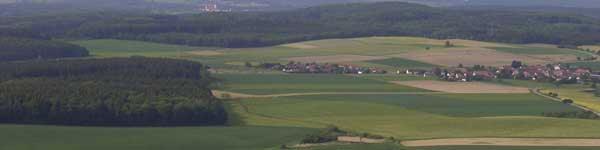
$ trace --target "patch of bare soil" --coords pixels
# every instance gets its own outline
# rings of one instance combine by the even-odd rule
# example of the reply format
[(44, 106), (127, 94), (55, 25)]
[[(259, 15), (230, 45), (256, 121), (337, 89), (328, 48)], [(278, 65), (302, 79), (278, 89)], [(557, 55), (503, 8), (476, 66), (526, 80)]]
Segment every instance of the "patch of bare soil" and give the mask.
[(345, 136), (339, 136), (338, 138), (337, 136), (337, 141), (342, 142), (359, 143), (375, 144), (380, 143), (385, 143), (385, 139), (374, 139), (361, 137)]
[(400, 54), (392, 55), (389, 57), (397, 57), (439, 65), (444, 66), (456, 66), (460, 64), (467, 66), (479, 65), (492, 66), (500, 66), (504, 65), (509, 64), (514, 60), (518, 60), (526, 62), (529, 64), (544, 64), (550, 61), (548, 61), (533, 57), (502, 52), (497, 51), (485, 48), (453, 48), (442, 51), (418, 51)]
[(284, 59), (290, 61), (303, 62), (307, 62), (326, 63), (330, 63), (351, 62), (363, 61), (374, 60), (385, 59), (389, 57), (377, 56), (373, 56), (353, 55), (331, 55), (327, 56), (315, 56), (299, 57), (295, 57)]
[(562, 139), (540, 138), (455, 138), (451, 139), (439, 139), (425, 140), (405, 141), (401, 142), (402, 145), (411, 147), (430, 146), (456, 146), (460, 145), (464, 146), (477, 145), (482, 145), (505, 146), (600, 146), (600, 139)]
[(295, 43), (291, 44), (286, 44), (282, 46), (293, 48), (304, 49), (314, 49), (319, 48), (319, 46), (306, 43)]
[(494, 84), (485, 83), (477, 82), (455, 82), (437, 81), (433, 81), (425, 80), (423, 81), (393, 81), (392, 83), (419, 88), (435, 91), (450, 93), (510, 93), (530, 93), (529, 89), (520, 87), (507, 86)]

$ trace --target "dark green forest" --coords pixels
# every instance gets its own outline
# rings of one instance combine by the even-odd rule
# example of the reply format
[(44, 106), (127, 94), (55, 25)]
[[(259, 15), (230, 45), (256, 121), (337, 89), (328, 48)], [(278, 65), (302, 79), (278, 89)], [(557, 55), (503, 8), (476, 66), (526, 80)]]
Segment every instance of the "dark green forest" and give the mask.
[(87, 49), (80, 46), (61, 42), (46, 40), (41, 40), (21, 38), (7, 37), (0, 36), (0, 62), (21, 60), (36, 59), (49, 59), (71, 57), (84, 57), (89, 55)]
[[(4, 17), (0, 19), (0, 35), (11, 30), (17, 29), (27, 33), (39, 33), (38, 38), (112, 38), (200, 46), (235, 47), (253, 47), (266, 46), (294, 42), (330, 38), (343, 38), (373, 36), (412, 36), (436, 38), (441, 39), (454, 38), (513, 43), (545, 43), (569, 45), (594, 44), (600, 42), (600, 20), (590, 17), (568, 14), (537, 12), (490, 10), (466, 10), (446, 8), (430, 7), (423, 5), (394, 2), (382, 3), (346, 4), (323, 6), (286, 11), (270, 12), (216, 13), (186, 14), (175, 15), (150, 13), (141, 11), (89, 12), (80, 12), (49, 14), (25, 17)], [(34, 35), (16, 35), (12, 36), (30, 37)]]
[(213, 97), (209, 87), (214, 80), (209, 74), (204, 65), (190, 61), (154, 58), (132, 57), (128, 58), (93, 59), (77, 60), (45, 61), (0, 63), (0, 123), (22, 123), (45, 124), (78, 125), (155, 126), (184, 125), (223, 125), (227, 119), (227, 114), (222, 103)]

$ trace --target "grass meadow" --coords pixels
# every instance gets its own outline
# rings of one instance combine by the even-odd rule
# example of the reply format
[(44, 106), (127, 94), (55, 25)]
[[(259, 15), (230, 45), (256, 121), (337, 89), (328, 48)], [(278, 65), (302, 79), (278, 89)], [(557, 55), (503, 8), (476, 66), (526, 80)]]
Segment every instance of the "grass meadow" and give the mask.
[(225, 127), (81, 127), (59, 126), (25, 125), (6, 125), (0, 125), (0, 131), (3, 136), (0, 136), (0, 150), (33, 150), (37, 149), (52, 150), (164, 150), (168, 149), (187, 150), (196, 150), (200, 149), (213, 150), (219, 149), (236, 150), (254, 150), (277, 149), (280, 144), (291, 144), (298, 143), (306, 134), (317, 131), (314, 129), (287, 127), (269, 127), (247, 126)]
[(216, 77), (224, 81), (223, 90), (247, 94), (255, 94), (262, 95), (275, 94), (296, 93), (319, 92), (429, 92), (426, 90), (404, 86), (357, 76), (338, 75), (318, 74), (215, 74)]
[[(493, 95), (423, 95), (420, 99), (413, 95), (388, 95), (336, 96), (328, 95), (272, 98), (264, 98), (231, 102), (233, 109), (239, 113), (245, 125), (261, 125), (307, 127), (321, 127), (332, 124), (353, 132), (365, 132), (400, 139), (418, 139), (464, 137), (579, 137), (600, 138), (596, 133), (600, 131), (600, 122), (595, 120), (549, 118), (539, 117), (543, 111), (574, 110), (562, 104), (544, 100), (534, 96), (524, 95), (515, 97), (507, 95)], [(442, 101), (450, 101), (446, 103), (457, 103), (449, 107), (443, 107)], [(465, 99), (458, 99), (458, 97), (468, 97)], [(397, 101), (412, 101), (411, 103)]]
[(187, 46), (164, 44), (148, 42), (132, 41), (125, 40), (103, 39), (98, 40), (94, 40), (72, 41), (71, 43), (79, 45), (87, 48), (91, 51), (91, 55), (101, 57), (120, 57), (137, 56), (160, 57), (176, 57), (180, 54), (177, 52), (183, 52), (197, 50), (208, 49), (204, 48)]

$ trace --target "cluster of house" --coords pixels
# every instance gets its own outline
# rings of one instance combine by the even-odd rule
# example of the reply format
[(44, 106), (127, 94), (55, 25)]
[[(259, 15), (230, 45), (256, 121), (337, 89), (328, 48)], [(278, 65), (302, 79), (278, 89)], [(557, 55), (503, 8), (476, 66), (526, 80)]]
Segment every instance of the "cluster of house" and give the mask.
[(268, 69), (276, 70), (280, 70), (287, 73), (319, 73), (352, 74), (385, 74), (386, 72), (385, 70), (373, 67), (362, 67), (354, 65), (348, 64), (331, 64), (327, 63), (325, 64), (311, 63), (291, 62), (285, 65), (277, 63), (265, 63), (260, 65), (260, 67)]
[(466, 67), (461, 67), (448, 70), (448, 69), (441, 70), (443, 69), (436, 68), (431, 71), (419, 69), (409, 69), (404, 72), (398, 71), (397, 73), (402, 73), (414, 75), (431, 76), (438, 76), (441, 80), (456, 81), (462, 81), (485, 80), (496, 78), (510, 78), (527, 80), (546, 81), (571, 82), (577, 82), (590, 79), (594, 76), (589, 68), (571, 68), (571, 67), (559, 64), (542, 66), (544, 65), (534, 65), (530, 66), (522, 65), (516, 65), (512, 65), (508, 65), (499, 67), (474, 67), (470, 68)]
[(496, 73), (504, 77), (508, 76), (520, 79), (537, 80), (562, 81), (575, 81), (573, 82), (590, 79), (592, 73), (589, 68), (573, 68), (559, 64), (553, 65), (547, 65), (545, 66), (541, 65), (527, 66), (523, 66), (516, 68), (512, 66), (506, 66), (498, 67)]
[(432, 76), (437, 76), (441, 78), (439, 79), (450, 81), (464, 81), (483, 80), (495, 78), (497, 77), (494, 72), (487, 70), (471, 70), (467, 68), (455, 68), (454, 70), (450, 71), (446, 69), (444, 70), (438, 69), (440, 68), (436, 68), (430, 71), (421, 69), (408, 69), (404, 72), (402, 72), (398, 71), (398, 74), (403, 74), (401, 73), (412, 75), (421, 75), (425, 77)]

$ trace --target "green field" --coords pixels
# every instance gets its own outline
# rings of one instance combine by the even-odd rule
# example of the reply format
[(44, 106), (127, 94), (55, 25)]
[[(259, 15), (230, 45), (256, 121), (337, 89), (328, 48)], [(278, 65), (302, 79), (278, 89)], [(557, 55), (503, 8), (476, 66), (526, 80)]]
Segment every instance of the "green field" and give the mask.
[(188, 51), (208, 49), (209, 48), (204, 48), (196, 47), (175, 45), (154, 43), (150, 42), (130, 41), (124, 40), (103, 39), (99, 40), (90, 40), (76, 41), (70, 42), (74, 44), (80, 45), (87, 48), (91, 51), (91, 55), (102, 57), (125, 57), (137, 55), (138, 56), (161, 57), (174, 57), (178, 56), (179, 52), (184, 52)]
[[(541, 117), (541, 113), (555, 111), (577, 111), (575, 108), (530, 94), (446, 94), (393, 84), (388, 81), (436, 80), (432, 77), (427, 77), (391, 74), (381, 75), (286, 74), (278, 72), (244, 67), (243, 63), (287, 62), (286, 58), (294, 57), (336, 55), (344, 54), (378, 56), (385, 56), (391, 59), (349, 62), (343, 62), (363, 66), (384, 68), (394, 74), (396, 70), (412, 68), (430, 69), (436, 65), (388, 56), (410, 52), (449, 51), (456, 49), (443, 47), (446, 40), (406, 37), (370, 37), (362, 38), (317, 40), (269, 47), (232, 49), (226, 48), (205, 48), (120, 40), (87, 40), (71, 42), (91, 49), (91, 54), (97, 57), (112, 57), (141, 56), (180, 58), (202, 62), (224, 72), (212, 74), (223, 81), (216, 86), (221, 90), (240, 93), (262, 95), (296, 93), (343, 92), (417, 92), (421, 94), (355, 95), (323, 95), (245, 99), (226, 101), (231, 107), (229, 127), (221, 127), (83, 127), (20, 125), (0, 125), (0, 132), (7, 136), (0, 136), (0, 149), (14, 150), (29, 149), (68, 150), (73, 149), (133, 149), (211, 149), (248, 150), (277, 149), (283, 144), (296, 144), (306, 135), (328, 125), (335, 125), (344, 130), (356, 133), (370, 133), (403, 140), (418, 139), (464, 137), (511, 137), (600, 138), (600, 121), (594, 120), (551, 118)], [(406, 147), (393, 143), (380, 144), (363, 144), (323, 146), (295, 149), (304, 150), (479, 150), (586, 150), (599, 149), (594, 147), (521, 147), (475, 146)], [(492, 47), (499, 51), (523, 55), (549, 54), (587, 56), (588, 53), (567, 49), (463, 40), (450, 40), (457, 48), (482, 49)], [(488, 82), (513, 86), (555, 88), (554, 84), (517, 80), (494, 80)], [(220, 53), (216, 55), (193, 54), (204, 51)], [(580, 89), (581, 87), (562, 85), (564, 89)]]
[(353, 102), (366, 102), (380, 104), (384, 104), (388, 106), (397, 106), (408, 110), (424, 112), (432, 114), (456, 117), (482, 117), (505, 116), (537, 116), (544, 112), (576, 111), (577, 109), (573, 107), (545, 99), (545, 98), (528, 94), (462, 94), (458, 95), (452, 94), (432, 94), (428, 95), (388, 95), (384, 96), (372, 95), (339, 95), (317, 96), (306, 96), (295, 98), (290, 96), (289, 101), (301, 101), (305, 100), (322, 101)]
[[(539, 117), (539, 113), (544, 111), (565, 110), (574, 110), (562, 104), (544, 101), (538, 97), (524, 95), (520, 97), (501, 95), (454, 95), (442, 96), (437, 99), (431, 98), (417, 98), (413, 95), (383, 95), (343, 96), (322, 95), (318, 96), (310, 96), (279, 98), (263, 98), (232, 103), (235, 111), (240, 113), (246, 125), (262, 125), (308, 127), (320, 127), (330, 124), (337, 125), (343, 129), (355, 132), (365, 132), (382, 135), (387, 137), (392, 136), (398, 139), (417, 139), (463, 137), (583, 137), (600, 138), (596, 133), (600, 131), (600, 121), (590, 120), (549, 118)], [(454, 108), (442, 107), (434, 103), (444, 100), (457, 103)], [(412, 96), (413, 102), (422, 101), (416, 104), (396, 101), (410, 100)], [(454, 99), (457, 97), (468, 97), (465, 99)], [(428, 95), (422, 97), (438, 97)], [(525, 106), (518, 106), (521, 102)], [(241, 106), (245, 106), (246, 110)]]
[(232, 92), (236, 92), (248, 94), (273, 94), (296, 93), (319, 92), (427, 92), (427, 90), (418, 89), (370, 79), (357, 76), (318, 74), (216, 74), (216, 76), (224, 81), (224, 90)]
[(5, 150), (32, 150), (36, 149), (53, 150), (137, 150), (170, 150), (174, 149), (181, 150), (215, 149), (242, 150), (253, 150), (276, 149), (281, 144), (290, 144), (297, 143), (304, 135), (315, 131), (314, 129), (283, 127), (259, 127), (255, 126), (233, 127), (167, 127), (163, 128), (157, 127), (132, 128), (124, 127), (75, 127), (53, 126), (21, 125), (0, 125), (0, 131), (3, 136), (0, 136), (0, 149)]

